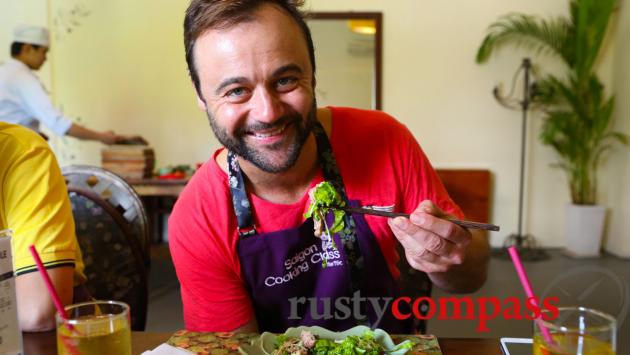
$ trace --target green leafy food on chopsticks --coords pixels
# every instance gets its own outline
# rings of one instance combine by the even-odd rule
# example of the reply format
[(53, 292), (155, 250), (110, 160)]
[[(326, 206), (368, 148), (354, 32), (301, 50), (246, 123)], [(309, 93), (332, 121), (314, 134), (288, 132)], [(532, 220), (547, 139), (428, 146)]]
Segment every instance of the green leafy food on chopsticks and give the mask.
[[(310, 203), (308, 210), (305, 214), (305, 218), (313, 218), (315, 225), (315, 235), (319, 237), (322, 232), (322, 226), (326, 229), (327, 234), (332, 238), (332, 234), (342, 231), (344, 228), (344, 217), (345, 213), (343, 209), (345, 206), (345, 202), (330, 182), (323, 181), (309, 191)], [(333, 211), (334, 219), (332, 226), (330, 226), (326, 223), (325, 218), (329, 211)]]

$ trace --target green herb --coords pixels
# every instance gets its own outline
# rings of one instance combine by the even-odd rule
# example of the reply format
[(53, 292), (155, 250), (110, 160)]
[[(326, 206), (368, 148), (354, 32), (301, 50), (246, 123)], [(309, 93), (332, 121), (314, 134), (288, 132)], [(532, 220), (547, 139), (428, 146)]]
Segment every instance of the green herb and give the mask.
[(357, 354), (366, 355), (379, 355), (384, 353), (385, 349), (375, 340), (372, 332), (368, 331), (362, 336), (348, 336), (342, 341), (338, 343), (322, 339), (318, 340), (315, 346), (310, 353), (321, 355), (327, 354), (332, 355), (353, 355)]
[[(330, 182), (323, 181), (309, 191), (310, 200), (311, 198), (309, 209), (305, 214), (305, 218), (313, 218), (315, 222), (323, 223), (328, 235), (332, 238), (332, 234), (342, 231), (344, 228), (344, 222), (343, 218), (345, 214), (343, 207), (345, 206), (345, 202)], [(328, 226), (325, 220), (326, 214), (332, 210), (335, 218), (332, 226)]]
[[(308, 210), (305, 214), (305, 218), (313, 217), (314, 223), (314, 235), (321, 238), (322, 232), (322, 226), (325, 227), (326, 235), (330, 238), (333, 249), (336, 249), (333, 234), (344, 230), (344, 217), (345, 213), (343, 209), (345, 202), (330, 182), (323, 181), (309, 191), (310, 203)], [(334, 218), (332, 226), (328, 226), (325, 218), (330, 211), (332, 211)], [(322, 263), (323, 268), (327, 268), (327, 258), (323, 258)]]
[(286, 342), (288, 338), (286, 335), (282, 334), (276, 337), (275, 344), (275, 348), (279, 348)]
[[(295, 337), (283, 337), (283, 342), (276, 340), (276, 349), (272, 354), (292, 354), (296, 353), (314, 355), (378, 355), (385, 354), (402, 349), (410, 349), (414, 346), (411, 342), (407, 341), (397, 345), (394, 349), (388, 351), (375, 339), (374, 332), (369, 330), (360, 336), (347, 336), (344, 340), (335, 341), (327, 339), (317, 339), (314, 345), (305, 346), (306, 342), (299, 338)], [(302, 338), (305, 336), (303, 332)]]

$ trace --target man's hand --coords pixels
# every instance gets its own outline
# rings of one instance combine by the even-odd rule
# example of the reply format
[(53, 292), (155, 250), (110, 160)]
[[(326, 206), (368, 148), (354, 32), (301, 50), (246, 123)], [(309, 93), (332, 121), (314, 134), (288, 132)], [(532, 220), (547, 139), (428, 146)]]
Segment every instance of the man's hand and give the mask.
[(115, 144), (137, 145), (148, 145), (148, 143), (142, 136), (136, 135), (131, 136), (123, 135), (117, 135)]
[(410, 216), (410, 218), (398, 217), (388, 221), (393, 233), (402, 245), (409, 264), (413, 268), (427, 273), (433, 282), (443, 289), (454, 292), (470, 292), (480, 287), (485, 281), (489, 251), (487, 240), (483, 235), (473, 235), (470, 231), (447, 220), (449, 216), (428, 200), (424, 200)]
[(389, 220), (390, 227), (404, 248), (409, 265), (415, 269), (429, 273), (436, 272), (448, 272), (453, 266), (462, 264), (466, 256), (466, 248), (470, 244), (472, 237), (469, 231), (444, 219), (447, 215), (429, 200), (424, 200), (411, 215), (409, 219), (401, 217)]
[(101, 143), (108, 145), (115, 144), (117, 141), (119, 136), (114, 133), (114, 131), (108, 130), (110, 131), (106, 131), (100, 132), (98, 139)]
[(109, 145), (114, 144), (137, 145), (148, 145), (147, 141), (142, 137), (138, 135), (129, 136), (116, 134), (114, 131), (106, 131), (101, 133), (101, 137), (100, 141), (105, 144)]

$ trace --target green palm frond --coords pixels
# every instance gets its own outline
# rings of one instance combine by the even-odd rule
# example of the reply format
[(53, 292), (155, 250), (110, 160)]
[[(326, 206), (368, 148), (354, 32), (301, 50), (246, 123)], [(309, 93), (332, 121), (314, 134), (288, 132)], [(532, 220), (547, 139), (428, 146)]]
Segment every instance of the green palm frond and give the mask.
[(578, 128), (574, 123), (576, 120), (575, 113), (568, 111), (552, 111), (548, 113), (541, 129), (540, 136), (541, 141), (545, 144), (550, 145), (557, 151), (559, 155), (569, 161), (573, 160), (579, 155), (579, 145), (575, 144), (574, 137), (579, 135)]
[(626, 145), (629, 143), (628, 137), (624, 134), (619, 132), (612, 132), (607, 134), (602, 138), (605, 140), (616, 140), (618, 143)]
[(488, 32), (482, 44), (478, 50), (476, 58), (477, 63), (482, 63), (488, 60), (493, 51), (507, 45), (512, 45), (516, 47), (520, 47), (540, 53), (548, 54), (560, 57), (569, 64), (571, 58), (566, 45), (570, 27), (570, 23), (565, 18), (560, 18), (545, 20), (538, 19), (533, 16), (521, 14), (510, 14), (503, 17), (489, 27)]
[(544, 112), (543, 123), (539, 138), (543, 144), (550, 146), (557, 152), (560, 161), (552, 166), (561, 168), (567, 175), (573, 203), (580, 204), (594, 204), (596, 199), (597, 171), (603, 155), (612, 149), (614, 144), (628, 144), (628, 138), (625, 134), (611, 130), (615, 98), (606, 94), (604, 86), (596, 75), (593, 68), (600, 53), (609, 24), (618, 0), (570, 0), (570, 17), (564, 18), (541, 19), (534, 16), (521, 14), (510, 14), (502, 17), (488, 28), (487, 34), (478, 50), (476, 59), (479, 64), (485, 62), (495, 50), (507, 46), (521, 47), (537, 53), (550, 54), (558, 58), (567, 66), (563, 73), (548, 74), (537, 81), (532, 98), (534, 104)]
[[(604, 103), (599, 102), (594, 105), (595, 111), (593, 114), (594, 119), (593, 124), (593, 133), (596, 138), (600, 140), (605, 138), (612, 122), (612, 115), (614, 108), (615, 99), (613, 95)], [(611, 132), (614, 133), (619, 133), (617, 132)]]
[(552, 83), (546, 78), (539, 80), (534, 83), (534, 87), (532, 91), (532, 100), (538, 104), (541, 104), (545, 106), (550, 105), (558, 104), (559, 100), (558, 95)]
[(571, 19), (575, 30), (575, 40), (576, 62), (574, 66), (578, 78), (587, 79), (598, 56), (604, 40), (605, 35), (613, 13), (616, 7), (616, 0), (573, 0), (571, 3)]

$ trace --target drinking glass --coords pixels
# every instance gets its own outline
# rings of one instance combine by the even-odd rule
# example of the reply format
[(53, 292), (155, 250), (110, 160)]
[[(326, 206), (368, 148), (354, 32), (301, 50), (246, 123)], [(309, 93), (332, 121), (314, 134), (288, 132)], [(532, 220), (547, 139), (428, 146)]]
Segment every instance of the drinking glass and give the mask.
[(129, 306), (123, 302), (111, 301), (92, 301), (66, 306), (67, 320), (62, 319), (59, 314), (56, 315), (57, 327), (57, 349), (59, 355), (75, 355), (116, 354), (131, 355), (131, 339)]
[[(592, 309), (581, 307), (560, 307), (558, 317), (553, 320), (544, 320), (540, 318), (534, 321), (533, 350), (533, 355), (616, 355), (616, 319), (605, 313)], [(546, 328), (553, 341), (549, 341), (548, 337), (542, 327)], [(543, 311), (542, 315), (550, 316), (549, 311)]]

